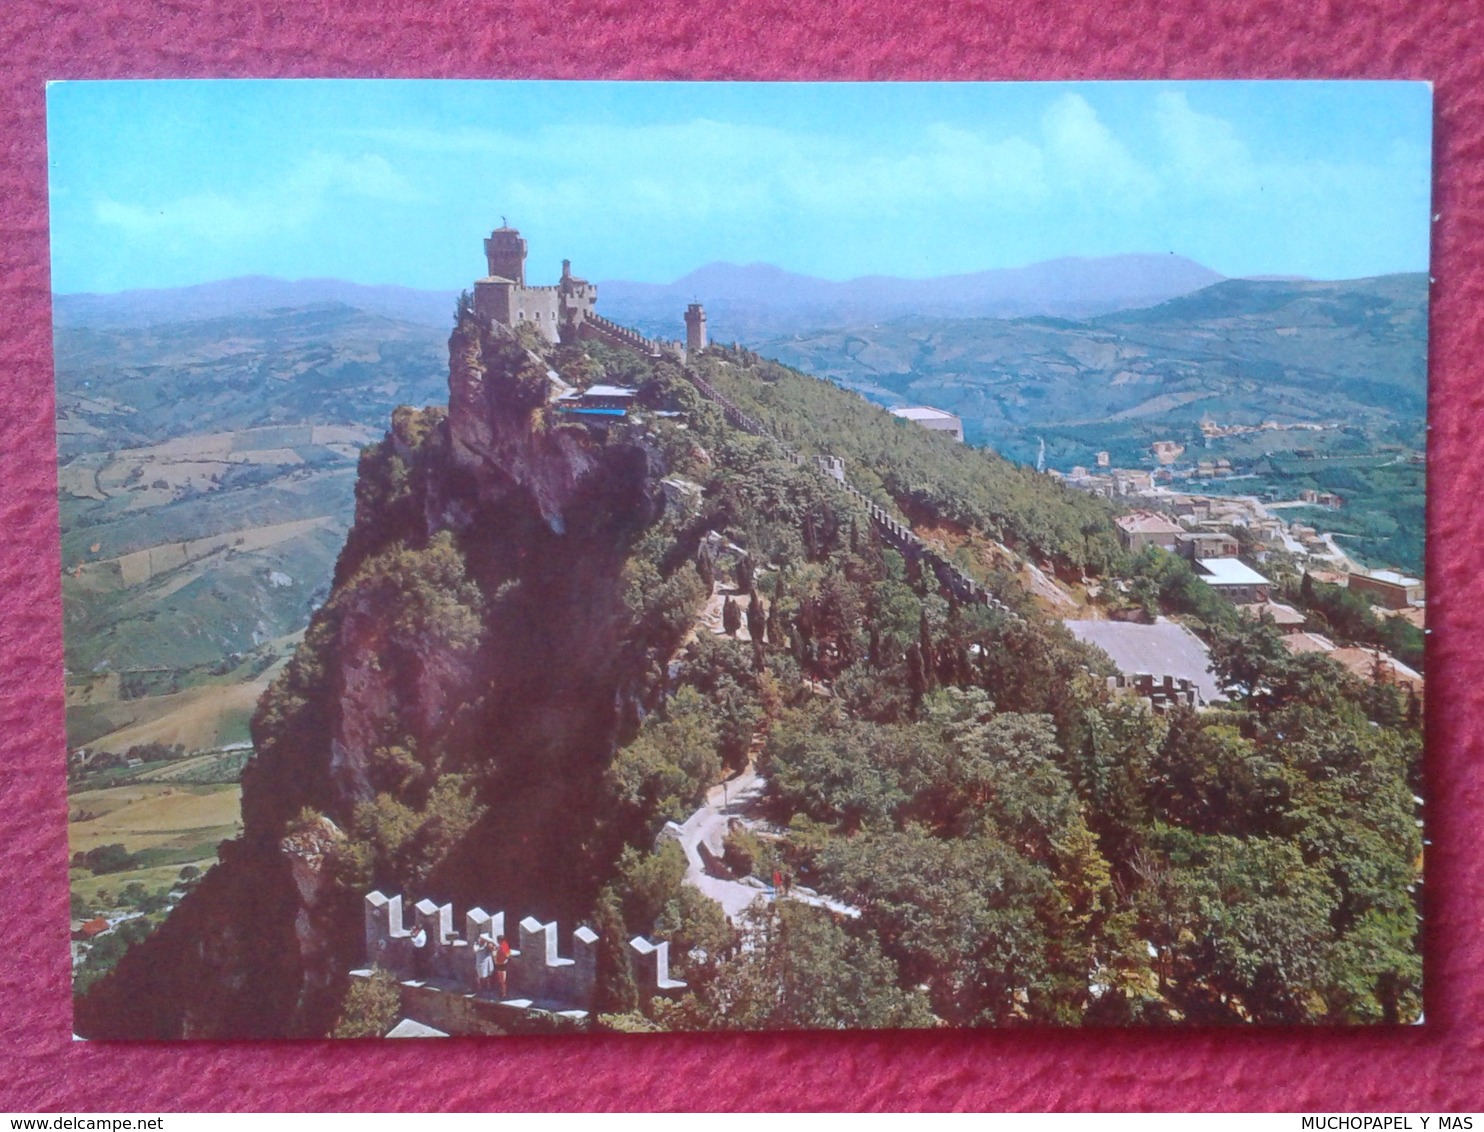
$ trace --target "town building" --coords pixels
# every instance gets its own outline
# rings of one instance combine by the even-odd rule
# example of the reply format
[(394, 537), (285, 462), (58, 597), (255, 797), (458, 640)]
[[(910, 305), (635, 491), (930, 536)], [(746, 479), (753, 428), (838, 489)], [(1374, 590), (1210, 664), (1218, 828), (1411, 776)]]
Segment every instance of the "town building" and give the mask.
[(1349, 573), (1312, 568), (1305, 570), (1305, 576), (1314, 582), (1319, 583), (1342, 586), (1349, 586)]
[(1331, 509), (1340, 509), (1344, 503), (1343, 497), (1330, 492), (1322, 492), (1312, 489), (1304, 489), (1299, 492), (1300, 501), (1314, 504)]
[(1153, 488), (1153, 476), (1150, 472), (1122, 469), (1116, 469), (1112, 474), (1118, 494), (1123, 495), (1145, 492)]
[(71, 935), (73, 940), (89, 941), (111, 930), (112, 925), (109, 920), (103, 917), (96, 917), (86, 920), (75, 920), (71, 922)]
[(1376, 603), (1387, 609), (1401, 609), (1422, 604), (1425, 599), (1425, 589), (1422, 581), (1390, 570), (1380, 570), (1367, 573), (1351, 571), (1348, 582), (1350, 590), (1372, 597)]
[(1422, 674), (1376, 648), (1338, 647), (1329, 638), (1314, 632), (1300, 632), (1287, 635), (1282, 639), (1285, 646), (1294, 655), (1318, 652), (1333, 660), (1361, 680), (1395, 685), (1409, 691), (1421, 700), (1424, 696), (1425, 682)]
[(1206, 479), (1230, 476), (1233, 470), (1230, 461), (1226, 458), (1221, 458), (1214, 460), (1201, 460), (1197, 462), (1196, 477)]
[(1241, 605), (1237, 607), (1255, 620), (1266, 620), (1275, 626), (1279, 632), (1286, 634), (1301, 632), (1308, 621), (1306, 616), (1296, 608), (1279, 602), (1268, 601)]
[(1183, 528), (1166, 517), (1155, 512), (1135, 511), (1114, 519), (1120, 540), (1126, 549), (1136, 552), (1148, 546), (1157, 546), (1172, 553), (1176, 551), (1180, 535), (1184, 533)]
[(893, 416), (913, 422), (930, 431), (947, 433), (960, 443), (965, 440), (961, 418), (945, 411), (928, 406), (912, 406), (889, 410)]
[(1157, 462), (1162, 465), (1168, 465), (1174, 463), (1185, 450), (1185, 446), (1175, 441), (1169, 440), (1160, 440), (1154, 442), (1150, 447)]
[(1202, 559), (1196, 558), (1194, 564), (1197, 575), (1226, 599), (1236, 605), (1245, 605), (1268, 602), (1270, 581), (1262, 575), (1235, 558)]
[(1239, 553), (1239, 546), (1235, 537), (1228, 533), (1217, 531), (1197, 531), (1189, 533), (1183, 533), (1178, 536), (1177, 549), (1182, 556), (1191, 560), (1199, 558), (1235, 558)]
[(557, 408), (571, 411), (608, 411), (625, 412), (631, 408), (637, 396), (637, 389), (605, 384), (596, 384), (583, 391), (573, 391), (557, 399)]
[(1420, 700), (1424, 694), (1424, 680), (1421, 674), (1388, 654), (1374, 648), (1340, 647), (1333, 650), (1329, 655), (1359, 679), (1398, 686), (1415, 694)]

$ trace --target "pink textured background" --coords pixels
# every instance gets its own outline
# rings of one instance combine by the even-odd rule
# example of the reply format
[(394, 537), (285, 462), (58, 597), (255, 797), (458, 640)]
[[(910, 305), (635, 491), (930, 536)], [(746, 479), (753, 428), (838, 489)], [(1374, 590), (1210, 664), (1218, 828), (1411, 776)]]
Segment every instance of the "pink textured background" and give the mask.
[[(1471, 579), (1484, 568), (1478, 429), (1484, 422), (1484, 389), (1477, 378), (1484, 339), (1484, 6), (1445, 0), (1278, 0), (1078, 2), (878, 0), (729, 0), (517, 0), (507, 3), (358, 0), (303, 5), (265, 0), (9, 0), (0, 7), (0, 290), (0, 673), (0, 870), (7, 928), (0, 951), (0, 1109), (58, 1112), (116, 1110), (522, 1108), (1484, 1109), (1484, 971), (1480, 747), (1484, 734), (1484, 606)], [(711, 1036), (379, 1043), (111, 1045), (70, 1041), (58, 550), (49, 323), (43, 81), (58, 77), (299, 77), (937, 79), (1308, 77), (1428, 78), (1436, 83), (1436, 229), (1433, 267), (1429, 711), (1430, 783), (1426, 1026), (1397, 1032), (1038, 1032)]]

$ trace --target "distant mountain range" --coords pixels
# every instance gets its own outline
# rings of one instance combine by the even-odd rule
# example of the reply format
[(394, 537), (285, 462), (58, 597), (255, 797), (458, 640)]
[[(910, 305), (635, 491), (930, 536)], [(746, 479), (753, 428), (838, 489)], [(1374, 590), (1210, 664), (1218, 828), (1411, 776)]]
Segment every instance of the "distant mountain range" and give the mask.
[(599, 306), (611, 317), (652, 334), (678, 336), (679, 314), (690, 301), (705, 304), (712, 337), (725, 341), (887, 321), (910, 315), (944, 318), (1011, 318), (1033, 316), (1084, 318), (1120, 310), (1150, 306), (1221, 281), (1225, 277), (1193, 261), (1174, 255), (1126, 255), (1102, 258), (1061, 258), (1027, 266), (917, 280), (871, 275), (838, 283), (796, 274), (763, 263), (743, 267), (721, 263), (705, 266), (668, 285), (612, 281), (599, 284)]
[[(876, 276), (835, 283), (760, 265), (711, 264), (667, 285), (618, 281), (599, 283), (599, 311), (656, 337), (679, 337), (686, 303), (704, 301), (714, 341), (736, 341), (887, 404), (928, 403), (961, 414), (970, 438), (1025, 460), (1043, 437), (1071, 463), (1085, 460), (1089, 446), (1136, 450), (1170, 429), (1189, 435), (1204, 414), (1245, 424), (1277, 415), (1302, 422), (1346, 418), (1351, 424), (1420, 423), (1425, 412), (1426, 276), (1417, 274), (1329, 282), (1275, 278), (1230, 280), (1179, 256), (1132, 255), (1097, 259), (1059, 259), (1025, 267), (915, 281)], [(219, 405), (215, 428), (243, 428), (297, 419), (378, 424), (388, 392), (436, 399), (441, 391), (442, 346), (450, 325), (455, 293), (317, 279), (294, 281), (247, 277), (178, 289), (56, 296), (59, 392), (87, 394), (74, 381), (89, 377), (127, 403), (153, 402), (150, 415), (99, 421), (64, 438), (63, 450), (159, 442), (164, 421)], [(351, 406), (357, 384), (398, 375), (364, 405)], [(262, 386), (244, 398), (246, 373)]]
[(1033, 460), (1042, 438), (1053, 466), (1088, 462), (1098, 448), (1132, 461), (1157, 436), (1198, 443), (1200, 420), (1208, 414), (1224, 424), (1253, 424), (1266, 419), (1333, 424), (1410, 443), (1420, 438), (1426, 407), (1427, 276), (1419, 273), (1335, 282), (1230, 279), (1143, 309), (1130, 309), (1077, 321), (1056, 318), (970, 319), (918, 315), (883, 323), (781, 335), (747, 343), (760, 353), (848, 387), (884, 405), (929, 404), (961, 415), (969, 438), (1024, 461)]
[(332, 279), (285, 280), (264, 276), (248, 276), (177, 288), (132, 290), (107, 294), (89, 293), (53, 295), (53, 315), (57, 328), (127, 329), (219, 318), (253, 316), (272, 310), (303, 308), (326, 304), (342, 304), (360, 311), (421, 325), (451, 329), (456, 292), (431, 291), (395, 286), (370, 286)]
[[(946, 318), (1085, 317), (1153, 305), (1218, 282), (1224, 277), (1197, 263), (1176, 255), (1126, 255), (1102, 258), (1061, 258), (1027, 266), (916, 280), (874, 275), (838, 282), (788, 272), (770, 265), (709, 264), (669, 284), (599, 281), (599, 310), (608, 317), (656, 336), (678, 337), (683, 333), (682, 312), (691, 301), (705, 303), (712, 337), (727, 341), (885, 321), (911, 314)], [(54, 314), (59, 327), (139, 327), (334, 303), (408, 322), (444, 328), (450, 326), (456, 292), (356, 284), (332, 279), (285, 280), (251, 276), (179, 288), (54, 296)]]

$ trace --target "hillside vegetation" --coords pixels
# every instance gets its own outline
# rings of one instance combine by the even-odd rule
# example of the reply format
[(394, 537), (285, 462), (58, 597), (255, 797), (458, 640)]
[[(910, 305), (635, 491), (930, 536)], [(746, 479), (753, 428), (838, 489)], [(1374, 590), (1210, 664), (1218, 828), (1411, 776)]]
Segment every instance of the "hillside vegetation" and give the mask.
[(697, 362), (700, 372), (723, 393), (804, 454), (831, 454), (844, 458), (847, 475), (856, 486), (885, 505), (901, 508), (913, 521), (932, 523), (942, 518), (1003, 541), (1033, 557), (1069, 569), (1105, 573), (1120, 556), (1107, 503), (1088, 495), (1072, 492), (1048, 478), (987, 451), (971, 449), (892, 416), (866, 401), (747, 351), (722, 349)]
[(314, 605), (326, 595), (333, 563), (350, 525), (358, 450), (381, 433), (394, 406), (439, 398), (443, 371), (441, 333), (335, 305), (144, 325), (80, 325), (61, 312), (56, 338), (60, 492), (66, 658), (69, 675), (69, 739), (77, 746), (106, 736), (107, 701), (122, 705), (112, 715), (127, 723), (152, 712), (142, 700), (232, 678), (246, 665), (249, 680), (280, 655), (276, 641), (302, 630)]
[[(643, 411), (605, 428), (574, 426), (543, 405), (544, 364), (462, 311), (450, 345), (450, 409), (398, 410), (389, 434), (360, 457), (356, 516), (328, 598), (253, 719), (254, 755), (243, 776), (244, 831), (170, 920), (79, 1001), (78, 1026), (86, 1036), (248, 1036), (348, 1032), (346, 971), (360, 963), (361, 898), (369, 886), (592, 925), (598, 933), (601, 1022), (624, 1029), (1147, 1023), (1415, 1021), (1422, 1007), (1417, 935), (1419, 721), (1390, 687), (1358, 682), (1321, 657), (1290, 658), (1270, 628), (1241, 620), (1177, 565), (1123, 560), (1102, 506), (997, 458), (912, 429), (842, 391), (741, 351), (708, 351), (695, 369), (801, 449), (841, 455), (854, 482), (909, 517), (943, 518), (1072, 572), (1128, 573), (1148, 602), (1199, 617), (1232, 702), (1220, 711), (1156, 715), (1107, 691), (1107, 660), (1043, 617), (1009, 578), (991, 579), (1008, 609), (955, 605), (911, 562), (879, 542), (861, 506), (810, 468), (789, 463), (772, 442), (731, 429), (674, 362), (595, 348), (551, 350), (545, 360), (575, 382), (637, 384)], [(736, 926), (684, 879), (684, 855), (660, 831), (693, 810), (722, 774), (753, 759), (767, 780), (768, 836), (738, 829), (727, 845), (728, 868), (768, 879), (776, 870), (854, 907), (853, 917), (783, 899)], [(666, 938), (687, 991), (674, 1000), (640, 1000), (620, 956), (638, 933)], [(717, 589), (726, 598), (721, 634), (696, 624)]]

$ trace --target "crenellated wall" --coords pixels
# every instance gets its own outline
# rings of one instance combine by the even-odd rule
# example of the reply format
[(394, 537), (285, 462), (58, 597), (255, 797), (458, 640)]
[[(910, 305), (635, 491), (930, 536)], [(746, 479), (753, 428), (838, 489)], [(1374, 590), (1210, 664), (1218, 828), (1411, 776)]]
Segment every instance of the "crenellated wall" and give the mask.
[[(572, 932), (570, 957), (561, 955), (558, 924), (527, 917), (519, 922), (513, 935), (506, 932), (506, 914), (472, 907), (464, 916), (462, 935), (455, 931), (453, 906), (420, 899), (409, 912), (404, 909), (402, 896), (373, 891), (364, 898), (366, 957), (368, 967), (389, 971), (400, 979), (438, 985), (437, 989), (471, 995), (479, 991), (476, 966), (480, 938), (506, 935), (513, 949), (507, 971), (507, 999), (548, 1009), (591, 1011), (596, 985), (598, 935), (584, 925)], [(636, 937), (627, 944), (635, 980), (642, 997), (675, 993), (687, 985), (669, 975), (669, 944)], [(423, 956), (419, 957), (411, 940), (420, 921), (428, 936)]]
[(1148, 699), (1155, 711), (1163, 711), (1173, 706), (1180, 705), (1196, 708), (1202, 706), (1204, 701), (1197, 686), (1187, 678), (1145, 673), (1111, 675), (1106, 678), (1108, 690)]
[[(831, 456), (816, 456), (812, 464), (817, 471), (859, 502), (867, 511), (875, 527), (885, 541), (911, 560), (927, 566), (945, 590), (960, 602), (987, 606), (998, 610), (1017, 620), (1019, 616), (982, 585), (927, 544), (909, 528), (848, 482), (841, 459)], [(800, 466), (810, 466), (803, 456), (773, 435), (759, 422), (743, 411), (692, 370), (686, 369), (685, 375), (703, 395), (721, 408), (725, 419), (736, 428), (773, 442), (790, 462)]]
[(648, 338), (629, 328), (613, 322), (595, 313), (589, 313), (578, 327), (579, 337), (595, 340), (610, 346), (630, 349), (649, 356), (660, 356), (663, 351), (661, 344)]

